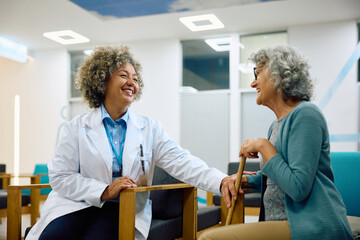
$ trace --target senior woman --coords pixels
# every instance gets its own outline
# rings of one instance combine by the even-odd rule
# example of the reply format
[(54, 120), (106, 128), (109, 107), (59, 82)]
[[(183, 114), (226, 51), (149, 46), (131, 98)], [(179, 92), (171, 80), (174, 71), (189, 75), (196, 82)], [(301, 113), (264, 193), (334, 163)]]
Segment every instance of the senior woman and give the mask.
[[(65, 240), (78, 239), (118, 239), (118, 219), (119, 209), (118, 197), (121, 190), (131, 187), (135, 187), (137, 181), (144, 171), (147, 178), (147, 183), (151, 185), (155, 165), (159, 166), (178, 179), (208, 191), (215, 192), (226, 191), (225, 195), (234, 190), (232, 179), (216, 169), (208, 167), (203, 161), (184, 150), (167, 135), (159, 122), (151, 118), (138, 115), (130, 111), (129, 107), (134, 100), (139, 99), (144, 85), (141, 75), (141, 65), (134, 60), (127, 47), (97, 47), (92, 55), (87, 58), (77, 72), (76, 81), (84, 97), (92, 111), (78, 116), (65, 125), (62, 137), (48, 166), (50, 182), (53, 190), (49, 195), (42, 209), (40, 219), (31, 230), (26, 239), (60, 239)], [(149, 194), (145, 193), (137, 197), (136, 210), (136, 239), (147, 239), (151, 221), (151, 203), (148, 198)], [(229, 202), (231, 196), (226, 196)]]
[(276, 114), (276, 119), (271, 126), (268, 133), (268, 139), (256, 138), (244, 140), (239, 155), (249, 158), (258, 158), (260, 153), (262, 158), (261, 170), (254, 175), (243, 175), (243, 187), (253, 187), (262, 189), (262, 204), (260, 214), (260, 222), (234, 225), (206, 232), (201, 236), (200, 240), (217, 239), (279, 239), (283, 240), (291, 239), (295, 240), (324, 239), (332, 240), (337, 239), (352, 239), (349, 224), (346, 217), (346, 210), (340, 195), (333, 184), (334, 178), (330, 163), (330, 147), (328, 130), (325, 119), (318, 107), (309, 102), (312, 95), (313, 85), (309, 75), (309, 65), (296, 49), (286, 46), (279, 46), (272, 48), (265, 48), (252, 55), (250, 59), (256, 64), (254, 71), (255, 79), (250, 85), (257, 90), (257, 104), (270, 108)]

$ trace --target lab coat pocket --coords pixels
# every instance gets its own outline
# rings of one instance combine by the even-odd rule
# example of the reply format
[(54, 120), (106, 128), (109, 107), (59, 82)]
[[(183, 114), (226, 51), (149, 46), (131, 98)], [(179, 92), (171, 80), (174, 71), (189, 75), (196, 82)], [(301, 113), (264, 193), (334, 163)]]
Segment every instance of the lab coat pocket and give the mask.
[(141, 178), (144, 179), (146, 179), (146, 183), (140, 184), (143, 185), (147, 185), (147, 182), (149, 178), (149, 174), (151, 166), (151, 158), (149, 155), (145, 154), (144, 157), (140, 158), (140, 156), (137, 157), (132, 167), (131, 172), (131, 177), (137, 181)]

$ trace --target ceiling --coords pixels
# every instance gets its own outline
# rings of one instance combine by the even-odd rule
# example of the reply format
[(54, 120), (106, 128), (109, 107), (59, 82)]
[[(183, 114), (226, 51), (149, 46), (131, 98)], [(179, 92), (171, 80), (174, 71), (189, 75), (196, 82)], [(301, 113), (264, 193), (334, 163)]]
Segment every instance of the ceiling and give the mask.
[[(101, 44), (127, 43), (131, 42), (164, 39), (192, 39), (227, 35), (233, 33), (241, 34), (282, 30), (286, 30), (288, 26), (355, 19), (360, 20), (360, 0), (297, 0), (275, 1), (245, 0), (138, 0), (71, 0), (0, 0), (0, 35), (16, 42), (26, 45), (30, 51), (56, 49), (80, 50)], [(179, 21), (180, 17), (203, 14), (214, 13), (224, 24), (226, 28), (200, 32), (192, 32)], [(41, 36), (44, 32), (64, 30), (70, 29), (90, 39), (89, 43), (65, 46)], [(162, 2), (161, 7), (150, 8), (146, 3), (151, 1), (154, 7), (156, 2)], [(109, 14), (103, 12), (104, 9), (117, 9), (121, 8)], [(83, 5), (84, 1), (92, 4)]]

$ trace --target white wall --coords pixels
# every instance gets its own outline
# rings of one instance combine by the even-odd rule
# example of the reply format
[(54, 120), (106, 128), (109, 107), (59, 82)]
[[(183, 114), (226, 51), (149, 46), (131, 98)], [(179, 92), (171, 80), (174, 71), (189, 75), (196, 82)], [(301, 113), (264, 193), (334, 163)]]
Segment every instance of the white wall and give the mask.
[[(345, 22), (338, 22), (289, 27), (288, 34), (289, 44), (300, 49), (308, 59), (312, 67), (311, 73), (315, 80), (315, 97), (314, 102), (318, 105), (355, 49), (358, 41), (356, 21), (347, 21)], [(323, 111), (327, 121), (330, 134), (356, 134), (358, 129), (358, 108), (359, 108), (357, 84), (357, 63), (355, 63), (340, 86), (331, 99)], [(331, 142), (331, 151), (357, 151), (357, 142)]]
[(142, 64), (143, 68), (144, 89), (140, 100), (132, 104), (131, 109), (139, 114), (149, 116), (158, 119), (163, 124), (165, 129), (173, 140), (179, 141), (180, 137), (180, 100), (179, 87), (182, 82), (182, 59), (181, 46), (179, 40), (163, 40), (159, 41), (150, 41), (133, 43), (129, 44), (130, 50), (138, 61)]
[(14, 157), (14, 97), (16, 94), (20, 95), (20, 173), (33, 173), (35, 163), (47, 163), (51, 158), (54, 149), (56, 138), (58, 128), (63, 121), (60, 115), (61, 109), (67, 105), (69, 70), (69, 58), (66, 51), (42, 51), (35, 52), (33, 56), (34, 60), (26, 63), (18, 63), (11, 60), (0, 58), (0, 104), (1, 108), (0, 115), (1, 122), (0, 127), (0, 141), (1, 163), (6, 163), (8, 172), (12, 173), (14, 169), (13, 161)]

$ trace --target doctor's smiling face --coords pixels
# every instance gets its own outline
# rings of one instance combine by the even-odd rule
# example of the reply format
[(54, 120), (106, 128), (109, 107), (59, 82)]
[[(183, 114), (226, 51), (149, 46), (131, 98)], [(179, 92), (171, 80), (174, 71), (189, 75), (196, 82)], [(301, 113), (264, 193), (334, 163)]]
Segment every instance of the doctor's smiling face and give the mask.
[(108, 111), (111, 110), (107, 108), (122, 110), (124, 114), (130, 105), (135, 99), (139, 90), (138, 77), (133, 66), (129, 63), (125, 63), (125, 64), (121, 66), (112, 73), (109, 78), (106, 84), (106, 91), (104, 103), (105, 107)]

